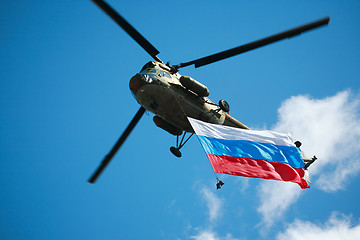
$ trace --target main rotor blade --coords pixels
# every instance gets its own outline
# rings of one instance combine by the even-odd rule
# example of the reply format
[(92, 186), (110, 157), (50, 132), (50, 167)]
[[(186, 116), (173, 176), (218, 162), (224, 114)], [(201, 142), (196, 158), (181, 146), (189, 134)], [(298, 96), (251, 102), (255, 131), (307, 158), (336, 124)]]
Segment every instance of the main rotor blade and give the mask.
[(108, 15), (125, 31), (142, 47), (145, 51), (157, 61), (162, 62), (156, 55), (160, 52), (147, 40), (133, 27), (121, 16), (111, 7), (105, 2), (102, 0), (91, 0), (96, 4)]
[(103, 160), (100, 165), (87, 182), (94, 183), (99, 176), (114, 156), (136, 125), (145, 112), (145, 108), (141, 107), (140, 108), (128, 126), (123, 133), (114, 146), (109, 153)]
[(211, 55), (198, 59), (188, 62), (180, 64), (180, 68), (195, 64), (195, 68), (196, 68), (218, 61), (240, 54), (275, 42), (283, 39), (293, 37), (302, 33), (316, 28), (328, 24), (330, 19), (331, 18), (327, 17), (326, 18), (316, 21), (310, 23), (293, 29), (258, 40), (244, 45), (221, 52)]

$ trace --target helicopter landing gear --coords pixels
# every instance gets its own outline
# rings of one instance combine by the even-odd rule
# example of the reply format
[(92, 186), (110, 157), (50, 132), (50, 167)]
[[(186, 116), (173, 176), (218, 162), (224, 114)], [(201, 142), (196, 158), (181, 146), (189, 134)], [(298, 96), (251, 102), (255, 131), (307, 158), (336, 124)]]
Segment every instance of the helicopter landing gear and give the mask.
[(219, 102), (219, 106), (222, 111), (223, 109), (223, 111), (228, 113), (230, 111), (230, 107), (228, 103), (224, 100), (220, 100)]
[(173, 146), (169, 148), (171, 149), (170, 150), (173, 154), (174, 155), (179, 158), (182, 156), (182, 153), (181, 153), (179, 148)]
[(193, 135), (195, 133), (191, 133), (191, 135), (184, 141), (186, 133), (185, 130), (180, 141), (180, 144), (179, 141), (179, 135), (177, 135), (176, 143), (176, 147), (172, 146), (171, 148), (170, 146), (170, 150), (176, 157), (180, 158), (182, 156), (182, 152), (181, 154), (180, 150)]

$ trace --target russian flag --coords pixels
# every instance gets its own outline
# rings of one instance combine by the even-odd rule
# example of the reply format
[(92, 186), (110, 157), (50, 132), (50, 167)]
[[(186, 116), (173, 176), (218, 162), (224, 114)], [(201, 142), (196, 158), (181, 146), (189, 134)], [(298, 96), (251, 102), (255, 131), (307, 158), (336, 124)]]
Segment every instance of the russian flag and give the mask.
[(189, 117), (188, 119), (206, 153), (215, 172), (240, 176), (294, 182), (300, 185), (301, 189), (310, 188), (304, 177), (305, 173), (303, 160), (300, 149), (294, 145), (293, 141), (288, 134), (279, 133), (272, 131), (265, 131), (247, 130), (231, 127), (203, 122)]

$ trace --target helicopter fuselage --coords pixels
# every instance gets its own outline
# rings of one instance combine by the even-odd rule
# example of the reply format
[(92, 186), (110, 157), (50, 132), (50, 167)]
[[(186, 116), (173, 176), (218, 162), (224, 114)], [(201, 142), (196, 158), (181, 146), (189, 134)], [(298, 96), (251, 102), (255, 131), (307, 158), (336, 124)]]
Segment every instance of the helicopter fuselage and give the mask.
[(161, 127), (162, 123), (173, 127), (179, 130), (189, 132), (193, 131), (186, 117), (190, 117), (211, 123), (233, 126), (243, 128), (248, 128), (225, 112), (209, 98), (201, 95), (198, 89), (207, 88), (194, 80), (196, 86), (192, 89), (182, 85), (180, 79), (183, 77), (178, 73), (172, 73), (171, 68), (162, 63), (153, 61), (148, 63), (142, 68), (141, 72), (132, 77), (129, 84), (130, 88), (139, 104), (160, 118), (153, 118), (157, 126)]

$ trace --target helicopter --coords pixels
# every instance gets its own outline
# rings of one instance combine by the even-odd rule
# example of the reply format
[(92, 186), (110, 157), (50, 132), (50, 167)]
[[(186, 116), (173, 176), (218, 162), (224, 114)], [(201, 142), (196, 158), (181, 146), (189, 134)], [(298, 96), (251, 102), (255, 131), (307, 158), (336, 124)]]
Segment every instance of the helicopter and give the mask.
[(197, 68), (247, 52), (255, 49), (284, 39), (293, 37), (305, 32), (328, 24), (331, 18), (327, 17), (253, 42), (201, 58), (176, 65), (172, 65), (165, 63), (157, 56), (160, 52), (146, 39), (128, 22), (107, 3), (102, 0), (91, 0), (110, 17), (153, 58), (153, 61), (149, 61), (141, 68), (140, 72), (135, 74), (130, 80), (129, 87), (131, 91), (140, 105), (139, 109), (123, 133), (110, 151), (105, 157), (96, 170), (88, 180), (89, 183), (94, 183), (112, 159), (139, 121), (145, 112), (148, 111), (154, 114), (153, 120), (156, 126), (175, 136), (176, 136), (176, 146), (170, 147), (170, 151), (177, 157), (181, 157), (182, 154), (180, 150), (193, 135), (194, 131), (191, 126), (186, 117), (194, 118), (205, 122), (217, 124), (244, 129), (251, 129), (229, 114), (230, 106), (225, 100), (220, 100), (217, 104), (209, 98), (209, 89), (204, 85), (189, 76), (185, 76), (178, 74), (181, 68), (193, 65)]

